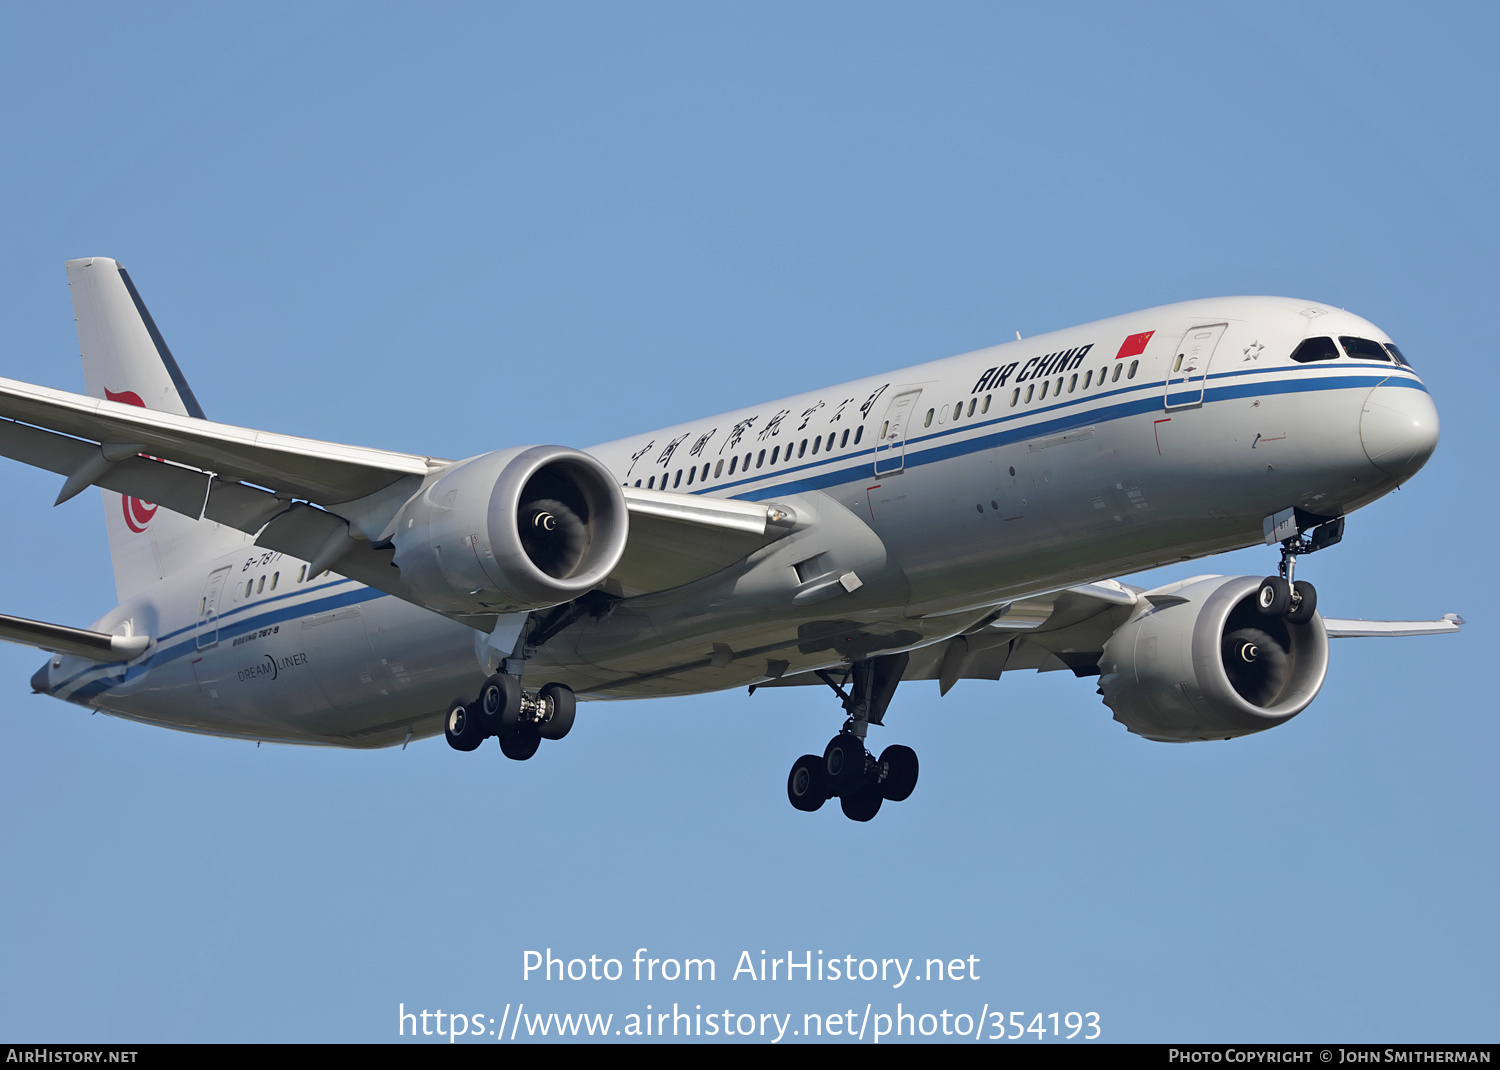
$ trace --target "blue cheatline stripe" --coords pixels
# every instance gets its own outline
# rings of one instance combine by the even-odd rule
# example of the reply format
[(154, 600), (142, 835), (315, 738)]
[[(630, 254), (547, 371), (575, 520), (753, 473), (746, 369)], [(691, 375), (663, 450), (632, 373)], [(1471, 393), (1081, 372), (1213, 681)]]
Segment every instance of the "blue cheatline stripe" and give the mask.
[[(1164, 410), (1164, 381), (1159, 381), (1011, 414), (906, 439), (904, 470), (1090, 425)], [(1426, 391), (1418, 379), (1391, 374), (1357, 374), (1321, 375), (1314, 379), (1303, 377), (1208, 387), (1204, 390), (1203, 403), (1277, 394), (1372, 388), (1382, 383)], [(880, 478), (872, 469), (873, 449), (838, 459), (842, 467), (816, 474), (806, 474), (827, 460), (779, 470), (777, 477), (795, 476), (793, 483), (780, 482), (730, 496), (755, 502), (806, 489), (824, 489), (867, 478)], [(1070, 410), (1054, 417), (1007, 428), (988, 434), (974, 434), (987, 428), (1058, 410)], [(756, 477), (690, 493), (721, 492), (768, 477)], [(1110, 405), (1097, 406), (1098, 401), (1127, 394), (1139, 395)], [(1235, 378), (1248, 373), (1235, 371), (1209, 378)], [(913, 449), (921, 443), (934, 443), (943, 438), (951, 441), (921, 449)], [(1189, 400), (1198, 396), (1193, 387)], [(959, 434), (970, 436), (954, 442)], [(847, 463), (865, 457), (860, 464)]]
[[(309, 596), (316, 592), (356, 582), (348, 579), (340, 579), (314, 587), (305, 586), (298, 590), (290, 590), (283, 594), (275, 595), (223, 611), (217, 617), (221, 623), (229, 618), (239, 616), (252, 611), (260, 611), (270, 604), (285, 602), (290, 599)], [(163, 643), (187, 632), (193, 632), (196, 636), (198, 620), (186, 626), (165, 634), (157, 638), (158, 643)], [(210, 575), (218, 569), (210, 570)]]
[[(1047, 406), (1016, 412), (907, 439), (903, 471), (1084, 426), (1164, 410), (1165, 381), (1159, 380)], [(1275, 394), (1371, 388), (1381, 384), (1427, 391), (1424, 385), (1412, 374), (1371, 368), (1378, 374), (1364, 374), (1366, 366), (1359, 369), (1308, 368), (1318, 375), (1204, 387), (1203, 404)], [(313, 591), (354, 584), (353, 590), (267, 611), (267, 605), (309, 595), (309, 590), (295, 591), (224, 612), (218, 619), (219, 642), (266, 626), (388, 596), (344, 578)], [(872, 468), (873, 446), (839, 458), (840, 468), (817, 473), (811, 470), (829, 463), (826, 459), (777, 471), (777, 483), (731, 495), (739, 499), (755, 501), (836, 486), (875, 476)], [(152, 653), (116, 680), (98, 679), (81, 686), (67, 699), (80, 701), (138, 677), (159, 665), (196, 652), (197, 621), (161, 637)], [(1284, 374), (1288, 369), (1250, 369), (1210, 374), (1208, 380), (1225, 380), (1253, 374)], [(1051, 418), (978, 435), (973, 432), (1064, 409), (1071, 410)], [(769, 477), (757, 477), (688, 492), (693, 494), (720, 493)], [(91, 666), (56, 686), (54, 692), (106, 666)], [(1130, 394), (1138, 395), (1106, 406), (1096, 405), (1100, 400)], [(164, 642), (192, 632), (192, 639), (169, 647)], [(918, 443), (936, 443), (925, 448), (913, 450)]]
[[(361, 586), (349, 579), (324, 586), (355, 585), (350, 590), (294, 605), (284, 605), (239, 620), (227, 625), (220, 620), (218, 645), (222, 646), (225, 640), (269, 626), (389, 596), (375, 589)], [(168, 647), (160, 641), (147, 657), (129, 666), (122, 677), (94, 680), (84, 684), (67, 697), (70, 701), (87, 698), (143, 676), (153, 668), (198, 652), (195, 625), (169, 634), (174, 637), (192, 630), (193, 636)], [(92, 672), (109, 670), (107, 666), (89, 666), (53, 687), (54, 694)]]

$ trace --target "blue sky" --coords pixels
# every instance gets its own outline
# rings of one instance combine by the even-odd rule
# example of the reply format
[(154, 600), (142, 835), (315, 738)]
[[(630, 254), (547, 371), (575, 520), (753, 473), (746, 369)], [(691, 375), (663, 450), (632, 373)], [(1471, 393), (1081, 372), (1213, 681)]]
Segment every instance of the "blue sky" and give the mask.
[[(786, 768), (839, 727), (837, 705), (813, 690), (585, 706), (571, 738), (524, 764), (428, 742), (376, 753), (250, 745), (141, 727), (27, 694), (34, 652), (0, 648), (0, 1038), (25, 1041), (396, 1040), (397, 1006), (500, 1017), (504, 1007), (627, 1014), (674, 1004), (740, 1012), (941, 1011), (1097, 1012), (1107, 1041), (1494, 1041), (1497, 982), (1494, 625), (1493, 324), (1500, 190), (1494, 12), (1484, 5), (901, 5), (12, 4), (0, 11), (1, 375), (74, 390), (82, 384), (63, 261), (98, 254), (125, 262), (210, 417), (288, 433), (456, 457), (534, 441), (581, 445), (1154, 304), (1228, 293), (1282, 293), (1351, 308), (1387, 329), (1424, 375), (1444, 421), (1439, 452), (1412, 484), (1352, 517), (1344, 544), (1303, 564), (1330, 615), (1468, 618), (1460, 637), (1336, 642), (1327, 686), (1309, 711), (1275, 731), (1229, 743), (1166, 747), (1126, 734), (1086, 682), (1061, 673), (899, 690), (879, 743), (907, 742), (922, 756), (919, 790), (866, 826), (787, 807)], [(52, 510), (57, 478), (5, 462), (0, 612), (84, 625), (113, 602), (100, 502), (90, 493)], [(784, 985), (728, 979), (741, 951), (883, 958), (978, 957), (979, 981)], [(522, 953), (549, 947), (568, 957), (713, 957), (715, 983), (523, 981)], [(1266, 574), (1275, 556), (1260, 548), (1212, 562), (1214, 571)]]

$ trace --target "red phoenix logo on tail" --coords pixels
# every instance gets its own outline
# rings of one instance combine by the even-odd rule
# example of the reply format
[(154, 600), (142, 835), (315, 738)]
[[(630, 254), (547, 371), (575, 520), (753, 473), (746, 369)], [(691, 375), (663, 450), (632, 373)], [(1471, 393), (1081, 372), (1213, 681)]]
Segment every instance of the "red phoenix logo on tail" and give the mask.
[[(132, 532), (143, 533), (159, 507), (154, 504), (144, 501), (138, 498), (122, 495), (122, 506), (125, 522)], [(106, 388), (105, 392), (107, 400), (144, 408), (145, 404), (138, 394), (132, 391), (114, 392)]]

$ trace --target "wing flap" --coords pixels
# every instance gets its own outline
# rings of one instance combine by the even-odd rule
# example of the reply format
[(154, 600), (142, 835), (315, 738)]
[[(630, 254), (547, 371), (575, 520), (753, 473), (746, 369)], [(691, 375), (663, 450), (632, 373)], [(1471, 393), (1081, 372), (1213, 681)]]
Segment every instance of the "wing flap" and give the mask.
[(740, 561), (792, 530), (793, 519), (789, 510), (773, 503), (752, 502), (626, 487), (623, 491), (630, 514), (629, 540), (620, 562), (610, 576), (613, 593), (629, 595), (670, 589), (709, 576)]

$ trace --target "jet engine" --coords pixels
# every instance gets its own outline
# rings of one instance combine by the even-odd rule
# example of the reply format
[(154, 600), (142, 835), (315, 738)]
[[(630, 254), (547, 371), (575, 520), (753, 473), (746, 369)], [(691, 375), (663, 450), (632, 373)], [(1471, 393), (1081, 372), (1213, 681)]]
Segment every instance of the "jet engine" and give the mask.
[(1197, 577), (1143, 595), (1140, 609), (1106, 641), (1100, 663), (1100, 689), (1116, 720), (1144, 738), (1167, 742), (1233, 738), (1278, 726), (1301, 712), (1319, 692), (1327, 672), (1328, 638), (1320, 616), (1298, 623), (1262, 614), (1256, 600), (1261, 577)]
[(623, 495), (608, 468), (588, 454), (558, 446), (534, 446), (486, 454), (460, 462), (437, 474), (396, 514), (390, 540), (402, 579), (435, 611), (463, 613), (502, 613), (544, 608), (572, 600), (601, 583), (617, 565), (627, 542), (628, 514)]

